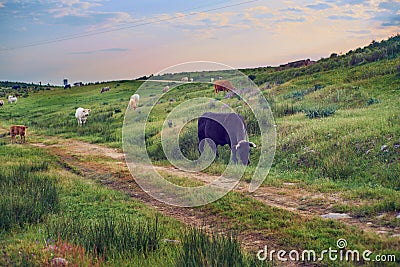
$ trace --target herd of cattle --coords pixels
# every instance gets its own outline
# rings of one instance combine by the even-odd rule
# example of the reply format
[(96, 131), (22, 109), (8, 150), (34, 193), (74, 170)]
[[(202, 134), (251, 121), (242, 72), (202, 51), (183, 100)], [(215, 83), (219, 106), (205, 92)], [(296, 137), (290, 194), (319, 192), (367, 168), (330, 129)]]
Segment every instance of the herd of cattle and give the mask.
[[(204, 150), (204, 143), (208, 142), (216, 155), (218, 155), (217, 148), (218, 145), (223, 146), (227, 144), (230, 148), (232, 152), (232, 159), (234, 163), (238, 162), (237, 155), (243, 165), (249, 165), (250, 148), (257, 146), (255, 144), (246, 140), (247, 134), (246, 125), (241, 115), (234, 113), (219, 113), (205, 112), (198, 120), (198, 149), (201, 154)], [(16, 137), (18, 134), (22, 143), (26, 143), (26, 131), (28, 127), (23, 125), (12, 125), (10, 128), (11, 143), (17, 142)], [(221, 77), (216, 81), (211, 77), (211, 82), (214, 86), (214, 91), (217, 95), (220, 91), (225, 92), (234, 91), (235, 87), (227, 80), (222, 80)], [(80, 107), (76, 109), (75, 116), (79, 126), (85, 125), (91, 109)], [(139, 103), (140, 96), (134, 93), (130, 98), (128, 105), (129, 110), (136, 110)], [(8, 100), (8, 104), (17, 103), (17, 98), (9, 95)], [(104, 93), (110, 91), (110, 87), (102, 87), (100, 93)], [(170, 88), (167, 84), (162, 90), (163, 93), (168, 92)], [(185, 76), (182, 80), (184, 82), (190, 82)], [(4, 106), (4, 101), (0, 99), (0, 106)], [(189, 80), (193, 83), (193, 78)]]

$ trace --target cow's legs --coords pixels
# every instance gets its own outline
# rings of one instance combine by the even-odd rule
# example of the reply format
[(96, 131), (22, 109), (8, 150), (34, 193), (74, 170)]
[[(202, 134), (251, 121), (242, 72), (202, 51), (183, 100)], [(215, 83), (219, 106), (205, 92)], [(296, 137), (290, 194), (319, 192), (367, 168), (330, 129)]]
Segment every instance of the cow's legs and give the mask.
[(209, 138), (205, 138), (205, 139), (200, 140), (199, 145), (199, 151), (201, 155), (204, 151), (204, 146), (206, 140), (207, 142), (216, 156), (217, 158), (218, 156), (218, 152), (216, 144), (210, 139)]
[(234, 147), (232, 150), (231, 148), (232, 154), (232, 159), (235, 164), (237, 164), (238, 161), (236, 155), (236, 151), (237, 151)]
[(199, 143), (198, 148), (201, 156), (202, 152), (203, 154), (204, 148), (205, 139), (201, 139), (203, 140), (199, 140)]

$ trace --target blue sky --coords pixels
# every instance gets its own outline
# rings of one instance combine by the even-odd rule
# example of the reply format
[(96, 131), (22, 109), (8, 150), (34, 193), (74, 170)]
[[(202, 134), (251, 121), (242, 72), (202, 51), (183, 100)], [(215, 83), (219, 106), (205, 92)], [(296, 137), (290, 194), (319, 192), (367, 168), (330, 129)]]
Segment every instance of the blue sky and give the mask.
[(297, 59), (310, 58), (316, 60), (322, 57), (328, 57), (332, 52), (344, 53), (351, 49), (367, 45), (373, 40), (379, 41), (399, 32), (400, 26), (400, 0), (360, 0), (282, 1), (272, 0), (218, 1), (198, 0), (192, 1), (176, 0), (164, 1), (156, 0), (136, 1), (114, 0), (39, 0), (35, 1), (13, 0), (0, 0), (0, 74), (0, 80), (6, 80), (60, 84), (64, 78), (68, 78), (71, 82), (78, 81), (84, 82), (129, 79), (158, 72), (172, 65), (190, 61), (214, 61), (237, 68), (276, 65)]

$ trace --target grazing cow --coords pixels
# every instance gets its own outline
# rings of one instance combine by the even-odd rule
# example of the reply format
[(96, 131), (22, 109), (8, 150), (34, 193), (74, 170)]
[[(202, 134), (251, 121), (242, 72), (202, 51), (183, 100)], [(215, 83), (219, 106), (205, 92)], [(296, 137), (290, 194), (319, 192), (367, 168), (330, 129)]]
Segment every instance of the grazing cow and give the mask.
[(81, 126), (86, 123), (87, 118), (89, 115), (90, 109), (85, 109), (80, 107), (76, 109), (76, 111), (75, 116), (77, 120), (79, 126)]
[(222, 91), (227, 92), (235, 89), (235, 87), (227, 80), (218, 80), (214, 82), (214, 89), (216, 94), (218, 94), (219, 91)]
[(101, 89), (101, 93), (108, 92), (106, 91), (110, 91), (110, 87), (106, 86), (108, 87), (104, 87)]
[(188, 82), (189, 81), (188, 77), (184, 77), (180, 80), (183, 82)]
[(71, 85), (70, 84), (66, 84), (65, 86), (64, 84), (64, 89), (70, 89), (71, 87)]
[(0, 100), (0, 106), (1, 108), (4, 104), (4, 101), (2, 100)]
[(164, 93), (168, 92), (170, 88), (168, 85), (164, 87), (162, 91)]
[(9, 95), (8, 98), (8, 103), (11, 104), (15, 102), (16, 104), (17, 102), (17, 97), (16, 97)]
[(213, 83), (214, 82), (214, 78), (210, 78), (210, 82)]
[[(204, 142), (207, 141), (210, 145), (214, 152), (218, 157), (217, 146), (228, 144), (232, 152), (232, 159), (234, 163), (238, 162), (236, 155), (238, 154), (240, 161), (247, 166), (251, 162), (249, 161), (250, 147), (257, 147), (254, 143), (246, 141), (247, 132), (245, 123), (241, 115), (234, 113), (216, 113), (206, 112), (198, 120), (198, 138), (199, 142), (198, 147), (201, 154), (204, 150)], [(211, 141), (216, 145), (214, 147)]]
[(190, 78), (190, 82), (193, 82), (195, 80), (192, 78)]
[(137, 94), (135, 94), (131, 96), (129, 103), (129, 109), (131, 110), (133, 110), (131, 109), (136, 110), (137, 106), (139, 102), (140, 96)]
[(20, 137), (21, 144), (26, 142), (26, 129), (29, 127), (22, 125), (12, 125), (10, 128), (11, 143), (17, 142), (16, 137), (18, 134)]

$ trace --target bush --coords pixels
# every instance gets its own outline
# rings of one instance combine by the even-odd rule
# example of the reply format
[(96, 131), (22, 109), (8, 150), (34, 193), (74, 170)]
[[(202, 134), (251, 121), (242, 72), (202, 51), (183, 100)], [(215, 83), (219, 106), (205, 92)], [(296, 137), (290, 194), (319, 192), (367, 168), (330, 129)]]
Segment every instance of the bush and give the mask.
[(370, 98), (367, 102), (368, 107), (369, 105), (376, 104), (382, 102), (378, 99), (374, 98)]
[(337, 108), (334, 106), (323, 107), (317, 106), (319, 107), (315, 107), (304, 109), (304, 111), (305, 115), (310, 119), (318, 118), (322, 118), (330, 116), (334, 114)]
[(191, 160), (195, 160), (199, 158), (200, 155), (198, 149), (198, 142), (197, 127), (197, 123), (191, 123), (187, 125), (186, 125), (182, 131), (181, 132), (179, 138), (179, 147), (183, 155), (187, 158)]

